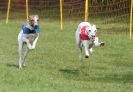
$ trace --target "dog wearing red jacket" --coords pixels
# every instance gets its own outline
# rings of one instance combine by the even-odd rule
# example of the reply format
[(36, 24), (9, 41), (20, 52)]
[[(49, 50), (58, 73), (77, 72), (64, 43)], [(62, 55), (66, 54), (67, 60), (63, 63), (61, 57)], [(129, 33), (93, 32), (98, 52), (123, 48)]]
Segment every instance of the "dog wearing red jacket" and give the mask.
[(98, 47), (104, 46), (104, 42), (99, 42), (98, 31), (97, 33), (96, 25), (92, 24), (88, 22), (81, 22), (78, 26), (78, 27), (75, 34), (77, 46), (80, 48), (81, 54), (81, 61), (83, 58), (83, 54), (82, 50), (84, 47), (85, 58), (88, 58), (90, 56), (90, 52), (91, 54), (93, 50), (92, 47), (94, 44), (97, 48)]

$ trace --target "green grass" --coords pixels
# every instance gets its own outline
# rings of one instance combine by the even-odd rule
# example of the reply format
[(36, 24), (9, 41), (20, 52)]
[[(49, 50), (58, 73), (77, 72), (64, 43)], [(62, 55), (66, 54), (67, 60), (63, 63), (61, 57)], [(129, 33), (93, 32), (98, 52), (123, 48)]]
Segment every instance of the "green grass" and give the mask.
[(85, 59), (84, 62), (80, 62), (79, 57), (79, 50), (76, 46), (74, 37), (76, 28), (79, 22), (73, 22), (75, 21), (69, 22), (68, 21), (64, 24), (64, 28), (62, 31), (60, 30), (59, 21), (47, 21), (43, 20), (40, 22), (41, 32), (40, 37), (38, 41), (37, 46), (35, 50), (31, 51), (29, 56), (26, 60), (26, 67), (22, 69), (18, 69), (15, 65), (18, 60), (18, 54), (17, 50), (18, 46), (17, 41), (17, 36), (21, 27), (22, 22), (13, 20), (15, 21), (10, 21), (6, 26), (5, 21), (0, 21), (0, 92), (132, 92), (133, 88), (133, 41), (128, 39), (128, 33), (125, 24), (105, 24), (107, 25), (100, 24), (100, 21), (96, 21), (96, 23), (101, 29), (99, 30), (100, 34), (100, 39), (106, 42), (105, 47), (101, 48), (94, 48), (94, 52), (89, 59)]

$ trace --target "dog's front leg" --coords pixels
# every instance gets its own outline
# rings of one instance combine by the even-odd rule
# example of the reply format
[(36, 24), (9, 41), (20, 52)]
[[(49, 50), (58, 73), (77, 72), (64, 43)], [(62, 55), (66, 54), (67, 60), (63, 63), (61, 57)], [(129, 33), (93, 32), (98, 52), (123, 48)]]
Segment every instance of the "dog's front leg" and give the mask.
[(22, 65), (25, 66), (25, 60), (28, 55), (30, 51), (30, 50), (27, 46), (26, 51), (24, 55)]
[(36, 46), (36, 44), (38, 40), (39, 34), (37, 34), (37, 36), (33, 42), (32, 47), (33, 50)]
[(94, 44), (97, 48), (98, 47), (100, 46), (99, 39), (98, 37), (95, 37)]
[(30, 43), (29, 39), (28, 39), (25, 37), (23, 37), (23, 41), (26, 42), (28, 48), (31, 49), (32, 49), (31, 43)]
[(89, 49), (88, 51), (89, 47), (89, 41), (87, 40), (82, 40), (82, 43), (84, 48), (85, 54), (85, 58), (88, 58), (89, 56)]

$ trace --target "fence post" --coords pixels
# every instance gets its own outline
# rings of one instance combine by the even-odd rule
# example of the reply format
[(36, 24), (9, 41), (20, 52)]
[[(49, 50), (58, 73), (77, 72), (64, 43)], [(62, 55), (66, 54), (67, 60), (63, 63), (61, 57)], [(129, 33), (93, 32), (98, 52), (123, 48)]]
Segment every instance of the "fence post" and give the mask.
[(10, 8), (11, 0), (8, 0), (8, 5), (6, 18), (6, 25), (8, 22), (9, 18)]
[(29, 11), (28, 6), (28, 0), (26, 0), (26, 18), (28, 22)]
[(89, 5), (88, 7), (89, 3), (88, 5), (88, 0), (85, 0), (85, 21), (88, 21), (88, 9)]
[(61, 30), (63, 29), (63, 18), (62, 5), (62, 0), (60, 0), (60, 18)]
[(131, 0), (131, 4), (130, 15), (130, 40), (132, 37), (132, 18), (133, 6), (133, 0)]

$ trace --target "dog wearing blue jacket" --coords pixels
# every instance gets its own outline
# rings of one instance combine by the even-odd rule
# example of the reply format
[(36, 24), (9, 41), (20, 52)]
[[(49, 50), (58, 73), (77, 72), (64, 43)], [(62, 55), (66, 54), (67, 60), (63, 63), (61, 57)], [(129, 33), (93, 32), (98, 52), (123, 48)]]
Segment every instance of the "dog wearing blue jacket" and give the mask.
[[(21, 68), (23, 67), (21, 66), (25, 66), (25, 60), (28, 55), (30, 51), (30, 50), (35, 49), (37, 41), (38, 41), (40, 31), (39, 24), (39, 16), (37, 15), (33, 15), (29, 16), (29, 22), (23, 25), (22, 24), (22, 28), (19, 34), (18, 35), (18, 46), (19, 44), (18, 48), (19, 58), (18, 67)], [(26, 43), (26, 47), (27, 46), (25, 54), (22, 53), (23, 49), (23, 47)]]

